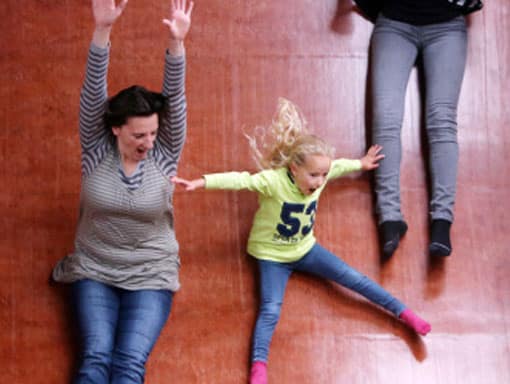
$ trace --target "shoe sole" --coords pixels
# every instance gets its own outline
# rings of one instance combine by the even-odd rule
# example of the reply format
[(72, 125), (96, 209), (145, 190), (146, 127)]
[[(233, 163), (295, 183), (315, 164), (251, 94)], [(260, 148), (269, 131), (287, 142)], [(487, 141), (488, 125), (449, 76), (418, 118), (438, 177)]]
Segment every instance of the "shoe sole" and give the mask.
[(449, 247), (443, 244), (436, 242), (434, 242), (429, 245), (429, 254), (432, 256), (438, 256), (445, 257), (450, 255), (452, 250), (451, 251), (451, 247)]

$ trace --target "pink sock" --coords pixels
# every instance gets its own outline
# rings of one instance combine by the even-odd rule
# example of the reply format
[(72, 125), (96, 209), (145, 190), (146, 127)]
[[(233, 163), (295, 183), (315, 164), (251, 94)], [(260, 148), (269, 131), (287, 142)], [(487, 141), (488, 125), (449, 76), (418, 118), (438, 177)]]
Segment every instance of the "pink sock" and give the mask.
[(424, 336), (431, 331), (431, 326), (429, 323), (422, 319), (409, 309), (405, 309), (400, 315), (399, 318), (405, 323), (418, 333)]
[(259, 361), (254, 361), (251, 367), (250, 378), (250, 384), (267, 384), (267, 367), (265, 362)]

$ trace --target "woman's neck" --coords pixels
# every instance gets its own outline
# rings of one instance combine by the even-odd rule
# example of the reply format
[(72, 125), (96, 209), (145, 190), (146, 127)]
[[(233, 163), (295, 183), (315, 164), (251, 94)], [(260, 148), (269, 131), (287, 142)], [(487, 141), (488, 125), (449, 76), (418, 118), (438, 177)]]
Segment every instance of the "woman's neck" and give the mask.
[(130, 176), (134, 173), (137, 168), (138, 164), (138, 162), (136, 162), (121, 160), (123, 171), (125, 175), (129, 177)]
[(119, 149), (119, 157), (122, 170), (126, 177), (127, 176), (131, 176), (136, 170), (138, 166), (139, 162), (140, 161), (130, 159), (127, 156), (123, 155), (121, 151)]

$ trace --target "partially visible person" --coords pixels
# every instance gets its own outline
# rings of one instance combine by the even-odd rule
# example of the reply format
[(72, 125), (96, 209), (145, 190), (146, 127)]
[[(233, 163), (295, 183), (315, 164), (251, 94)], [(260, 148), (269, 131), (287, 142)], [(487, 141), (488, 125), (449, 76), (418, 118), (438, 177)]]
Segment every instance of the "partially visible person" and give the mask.
[(81, 92), (79, 127), (81, 147), (82, 180), (79, 219), (74, 252), (58, 262), (53, 271), (52, 277), (55, 281), (72, 284), (72, 294), (82, 346), (81, 361), (74, 383), (144, 383), (146, 361), (170, 313), (173, 295), (179, 288), (178, 272), (180, 263), (174, 229), (172, 198), (174, 188), (169, 179), (175, 173), (186, 135), (185, 60), (184, 40), (190, 27), (193, 3), (185, 0), (172, 0), (169, 18), (162, 21), (168, 28), (168, 47), (165, 57), (163, 88), (162, 93), (152, 92), (140, 86), (133, 86), (123, 90), (111, 98), (107, 98), (107, 75), (110, 52), (110, 31), (127, 6), (127, 0), (117, 3), (113, 0), (92, 0), (95, 27), (89, 51), (84, 84)]
[(256, 139), (251, 142), (259, 164), (265, 169), (258, 173), (232, 172), (206, 175), (201, 178), (191, 181), (178, 177), (173, 177), (173, 182), (184, 187), (190, 191), (199, 188), (237, 190), (246, 189), (257, 193), (259, 197), (259, 208), (254, 219), (248, 242), (247, 252), (257, 260), (260, 274), (260, 306), (253, 337), (250, 384), (267, 384), (267, 365), (270, 343), (278, 320), (287, 282), (294, 271), (307, 272), (337, 283), (361, 295), (390, 312), (419, 334), (426, 335), (431, 329), (429, 324), (376, 283), (351, 267), (317, 243), (313, 230), (319, 198), (328, 181), (354, 171), (377, 169), (378, 161), (382, 158), (380, 146), (374, 144), (360, 160), (333, 159), (333, 149), (321, 139), (309, 133), (304, 119), (295, 105), (281, 98), (276, 118), (267, 136), (271, 138), (266, 149), (258, 147)]
[(465, 14), (481, 8), (480, 0), (459, 1), (455, 0), (383, 0), (379, 1), (354, 0), (368, 15), (376, 18), (371, 40), (371, 73), (373, 116), (372, 124), (373, 141), (381, 145), (385, 156), (375, 174), (376, 209), (383, 255), (387, 258), (392, 257), (408, 227), (401, 209), (400, 186), (400, 170), (402, 153), (401, 134), (406, 89), (410, 73), (418, 57), (422, 59), (425, 81), (425, 122), (428, 141), (431, 181), (429, 254), (433, 256), (449, 256), (452, 251), (450, 231), (454, 218), (454, 208), (458, 160), (457, 123), (457, 108), (466, 60), (467, 39)]

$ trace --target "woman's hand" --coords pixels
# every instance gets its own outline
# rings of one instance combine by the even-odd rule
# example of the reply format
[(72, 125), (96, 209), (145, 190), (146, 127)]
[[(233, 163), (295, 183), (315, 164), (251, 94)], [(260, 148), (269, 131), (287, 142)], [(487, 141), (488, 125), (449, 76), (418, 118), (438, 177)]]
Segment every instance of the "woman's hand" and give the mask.
[(128, 2), (128, 0), (121, 0), (117, 6), (115, 0), (92, 0), (92, 7), (95, 24), (95, 28), (92, 42), (97, 46), (104, 48), (108, 45), (112, 26), (122, 13)]
[(366, 171), (375, 169), (379, 166), (379, 162), (382, 158), (386, 157), (384, 155), (379, 152), (382, 150), (382, 146), (376, 144), (372, 146), (371, 146), (367, 152), (365, 156), (360, 159), (362, 166), (362, 170)]
[(169, 27), (170, 35), (171, 39), (183, 42), (190, 28), (191, 24), (191, 13), (194, 5), (193, 1), (189, 1), (187, 5), (188, 0), (172, 0), (171, 5), (171, 13), (169, 19), (163, 19), (163, 23)]
[(192, 180), (191, 181), (175, 176), (171, 178), (172, 183), (185, 187), (186, 192), (187, 191), (192, 191), (198, 188), (202, 188), (205, 187), (205, 179), (203, 178)]
[(121, 0), (117, 6), (115, 0), (92, 0), (92, 4), (93, 12), (96, 28), (111, 28), (115, 22), (122, 13), (124, 9), (128, 2), (128, 0)]

